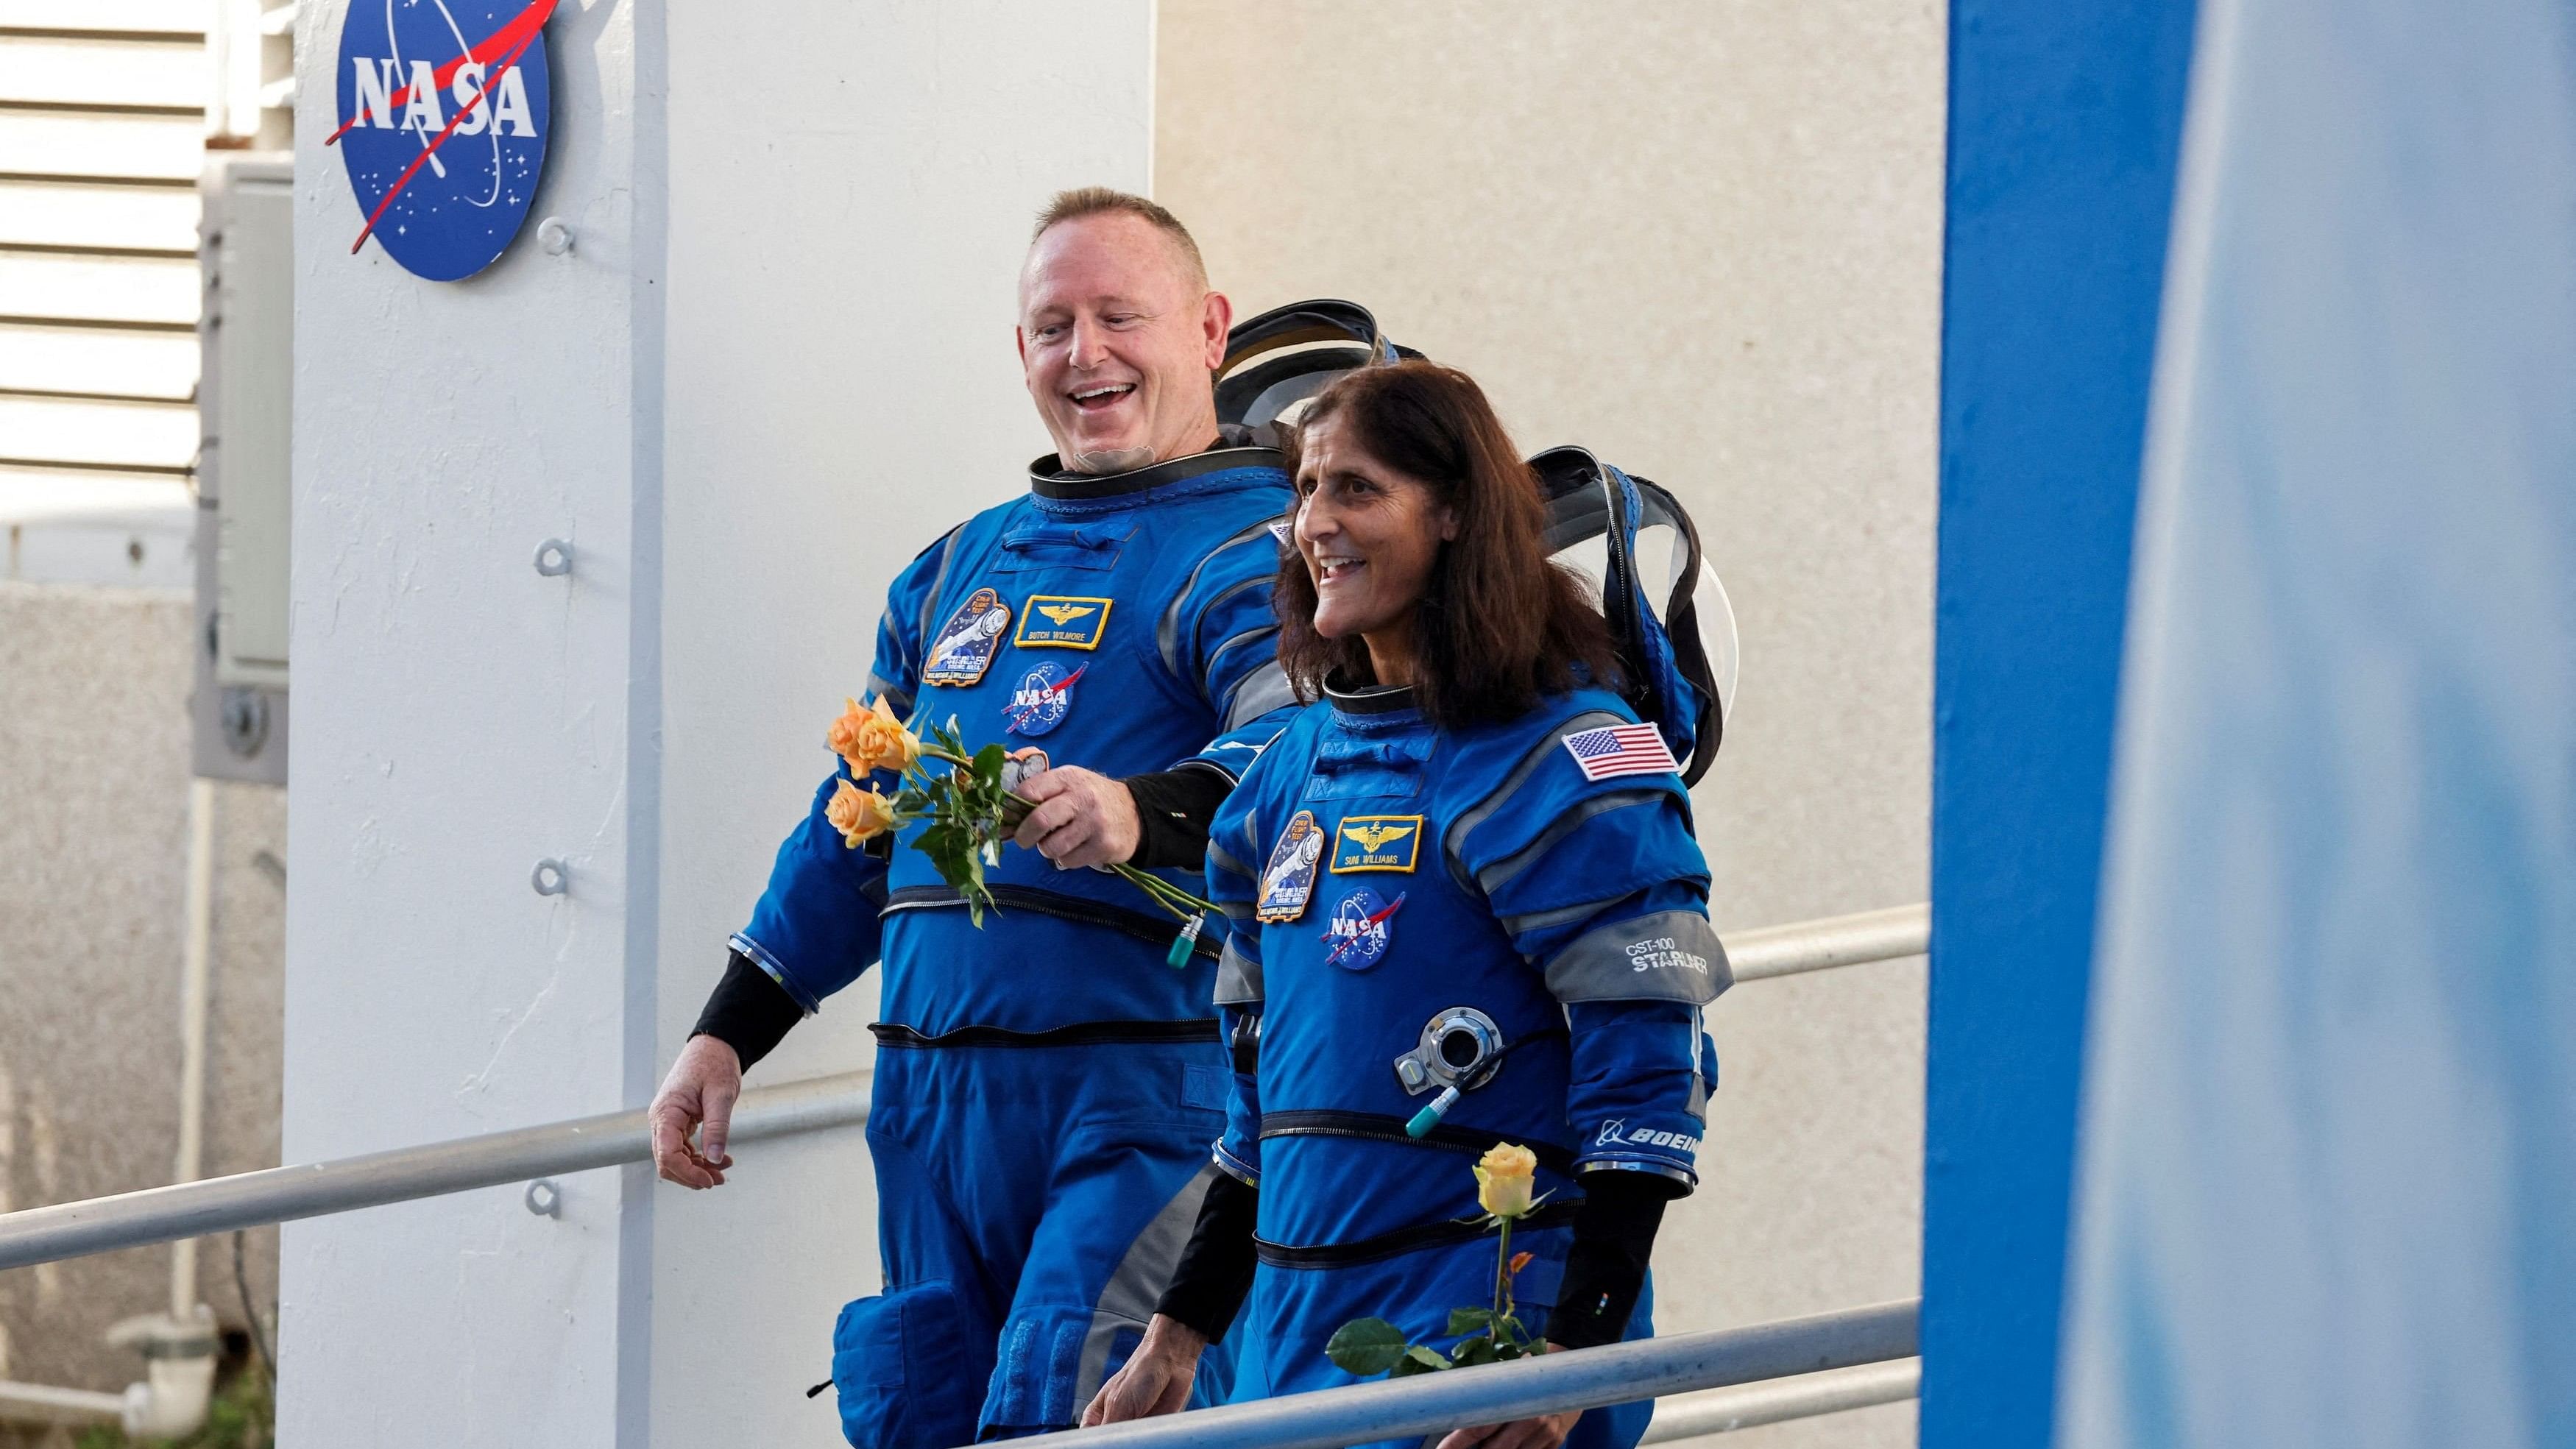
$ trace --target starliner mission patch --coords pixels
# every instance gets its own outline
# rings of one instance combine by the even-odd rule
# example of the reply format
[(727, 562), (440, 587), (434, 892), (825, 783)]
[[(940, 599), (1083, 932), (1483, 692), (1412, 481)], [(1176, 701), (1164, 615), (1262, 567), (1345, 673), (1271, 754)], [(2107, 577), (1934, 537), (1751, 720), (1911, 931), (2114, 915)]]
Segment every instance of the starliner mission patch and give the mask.
[(1325, 838), (1311, 811), (1300, 811), (1292, 818), (1278, 840), (1263, 871), (1255, 918), (1264, 923), (1290, 923), (1302, 916), (1309, 904)]
[(990, 586), (977, 589), (942, 627), (928, 653), (921, 679), (930, 685), (967, 686), (980, 681), (998, 651), (1010, 620), (1011, 609)]

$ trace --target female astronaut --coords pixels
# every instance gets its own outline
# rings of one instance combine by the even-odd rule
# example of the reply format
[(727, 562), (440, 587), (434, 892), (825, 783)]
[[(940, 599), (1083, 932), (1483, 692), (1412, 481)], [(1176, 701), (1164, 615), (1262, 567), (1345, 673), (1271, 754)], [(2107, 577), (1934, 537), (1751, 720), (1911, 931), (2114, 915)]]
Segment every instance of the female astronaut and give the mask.
[[(1649, 1335), (1648, 1256), (1667, 1201), (1689, 1192), (1714, 1060), (1699, 1015), (1729, 979), (1706, 913), (1709, 872), (1693, 836), (1690, 802), (1665, 744), (1622, 697), (1609, 630), (1579, 581), (1546, 558), (1539, 486), (1472, 379), (1426, 362), (1355, 371), (1317, 398), (1290, 443), (1298, 512), (1274, 593), (1282, 663), (1310, 706), (1264, 751), (1214, 818), (1207, 880), (1230, 922), (1216, 990), (1235, 1059), (1228, 1124), (1192, 1241), (1140, 1345), (1085, 1412), (1086, 1425), (1183, 1407), (1200, 1350), (1248, 1307), (1240, 1397), (1351, 1383), (1324, 1345), (1344, 1322), (1382, 1316), (1417, 1342), (1444, 1341), (1449, 1310), (1489, 1301), (1497, 1263), (1468, 1165), (1504, 1141), (1535, 1150), (1544, 1205), (1517, 1225), (1511, 1244), (1533, 1254), (1514, 1284), (1523, 1319), (1559, 1349)], [(1635, 1445), (1652, 1406), (1640, 1403), (1451, 1432), (1440, 1449)]]

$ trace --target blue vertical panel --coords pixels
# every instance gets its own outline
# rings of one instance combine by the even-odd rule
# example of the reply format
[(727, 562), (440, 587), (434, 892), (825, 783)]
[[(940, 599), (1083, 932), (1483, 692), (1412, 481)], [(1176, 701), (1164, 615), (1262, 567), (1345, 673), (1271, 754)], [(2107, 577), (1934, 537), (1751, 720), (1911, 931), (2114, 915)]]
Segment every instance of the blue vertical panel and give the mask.
[(2197, 62), (2148, 470), (2090, 1063), (2062, 1441), (2073, 1446), (2561, 1446), (2576, 1444), (2576, 13), (2562, 0), (2210, 0)]
[(2015, 1449), (2046, 1443), (2049, 1428), (2079, 1060), (2133, 514), (2192, 17), (2189, 0), (2071, 5), (1962, 0), (1952, 6), (1932, 849), (1934, 914), (1926, 1145), (1922, 1440), (1927, 1449)]

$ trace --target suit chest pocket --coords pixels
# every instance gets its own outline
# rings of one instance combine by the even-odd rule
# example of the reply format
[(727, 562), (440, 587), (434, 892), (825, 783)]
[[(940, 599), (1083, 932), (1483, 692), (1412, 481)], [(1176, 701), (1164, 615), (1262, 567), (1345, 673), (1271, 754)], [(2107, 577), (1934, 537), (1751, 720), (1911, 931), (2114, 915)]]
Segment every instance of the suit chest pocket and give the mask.
[(1428, 750), (1428, 740), (1399, 739), (1375, 741), (1332, 740), (1326, 743), (1315, 759), (1301, 797), (1306, 800), (1354, 799), (1363, 797), (1410, 798), (1422, 793)]
[(1098, 520), (1079, 523), (1045, 522), (1020, 526), (1003, 535), (990, 568), (997, 574), (1019, 574), (1059, 570), (1106, 572), (1115, 569), (1124, 548), (1137, 529), (1136, 521), (1131, 520)]

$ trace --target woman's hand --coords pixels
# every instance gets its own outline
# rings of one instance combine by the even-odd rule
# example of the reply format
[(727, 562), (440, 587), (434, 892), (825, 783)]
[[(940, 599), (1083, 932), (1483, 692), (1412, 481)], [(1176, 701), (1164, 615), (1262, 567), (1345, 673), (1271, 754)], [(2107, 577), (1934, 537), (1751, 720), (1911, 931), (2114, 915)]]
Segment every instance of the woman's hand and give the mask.
[[(1581, 1416), (1582, 1410), (1573, 1410), (1556, 1414), (1533, 1417), (1502, 1424), (1463, 1428), (1452, 1432), (1439, 1441), (1436, 1449), (1554, 1449), (1563, 1443)], [(1559, 1345), (1551, 1343), (1544, 1346), (1548, 1352), (1562, 1351)]]
[(1154, 1316), (1142, 1341), (1124, 1367), (1104, 1384), (1082, 1414), (1080, 1425), (1086, 1427), (1178, 1412), (1188, 1404), (1198, 1362), (1208, 1342), (1200, 1333), (1159, 1312)]

